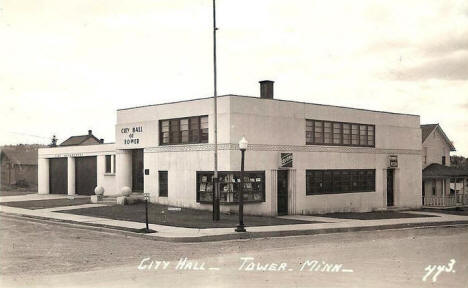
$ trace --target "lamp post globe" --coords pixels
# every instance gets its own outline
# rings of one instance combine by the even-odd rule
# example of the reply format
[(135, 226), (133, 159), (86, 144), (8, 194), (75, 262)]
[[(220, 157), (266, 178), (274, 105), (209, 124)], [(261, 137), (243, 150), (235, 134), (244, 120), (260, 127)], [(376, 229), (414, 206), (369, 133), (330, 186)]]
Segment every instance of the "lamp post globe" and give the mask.
[(246, 137), (242, 137), (242, 138), (239, 142), (239, 148), (241, 152), (241, 171), (240, 178), (241, 178), (239, 190), (239, 223), (234, 231), (239, 232), (246, 232), (243, 220), (243, 204), (244, 196), (243, 198), (244, 180), (244, 160), (245, 152), (248, 146), (248, 141), (244, 138)]
[(239, 149), (242, 150), (246, 150), (248, 145), (248, 141), (244, 138), (246, 137), (242, 137), (242, 138), (239, 142)]

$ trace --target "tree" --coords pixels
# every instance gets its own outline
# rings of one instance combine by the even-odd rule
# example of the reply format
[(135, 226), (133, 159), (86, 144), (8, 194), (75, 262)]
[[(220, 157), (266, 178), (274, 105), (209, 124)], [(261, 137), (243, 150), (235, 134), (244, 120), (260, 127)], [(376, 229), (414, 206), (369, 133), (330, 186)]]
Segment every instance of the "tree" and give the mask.
[(468, 169), (468, 159), (462, 156), (450, 156), (451, 167), (452, 166), (458, 168), (464, 169)]

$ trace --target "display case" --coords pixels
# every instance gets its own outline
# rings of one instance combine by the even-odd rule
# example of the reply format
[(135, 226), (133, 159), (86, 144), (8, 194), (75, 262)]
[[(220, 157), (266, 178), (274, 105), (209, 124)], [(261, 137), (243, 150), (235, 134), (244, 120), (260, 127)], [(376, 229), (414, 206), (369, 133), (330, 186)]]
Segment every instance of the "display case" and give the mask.
[[(244, 171), (244, 187), (243, 192), (244, 203), (255, 202), (265, 202), (265, 171)], [(233, 204), (238, 203), (239, 197), (239, 189), (241, 184), (240, 171), (233, 171), (231, 172), (218, 172), (219, 180), (220, 202), (222, 204)], [(211, 203), (213, 199), (213, 172), (197, 172), (197, 202), (204, 203)]]

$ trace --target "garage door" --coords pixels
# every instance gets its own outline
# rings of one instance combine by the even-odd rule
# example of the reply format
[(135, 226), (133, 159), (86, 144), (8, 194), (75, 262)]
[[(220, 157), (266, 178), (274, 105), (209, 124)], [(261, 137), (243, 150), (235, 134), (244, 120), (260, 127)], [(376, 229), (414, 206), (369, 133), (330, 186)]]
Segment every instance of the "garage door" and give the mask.
[(49, 194), (67, 194), (67, 183), (68, 179), (67, 172), (68, 167), (67, 166), (67, 158), (50, 158), (49, 161)]
[(97, 184), (97, 160), (95, 156), (91, 157), (79, 157), (75, 158), (75, 189), (76, 194), (83, 195), (94, 195), (94, 190)]

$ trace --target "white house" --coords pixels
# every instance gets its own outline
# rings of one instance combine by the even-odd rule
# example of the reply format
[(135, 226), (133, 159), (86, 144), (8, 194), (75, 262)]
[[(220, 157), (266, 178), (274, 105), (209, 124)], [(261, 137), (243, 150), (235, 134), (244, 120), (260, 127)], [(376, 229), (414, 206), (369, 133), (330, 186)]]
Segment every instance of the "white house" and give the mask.
[[(245, 213), (259, 215), (300, 214), (345, 211), (368, 211), (390, 207), (416, 208), (421, 206), (421, 133), (419, 116), (404, 114), (273, 99), (273, 81), (261, 81), (261, 98), (226, 94), (218, 98), (218, 163), (220, 173), (221, 211), (237, 211), (240, 162), (240, 154), (237, 143), (243, 136), (249, 141), (245, 165)], [(96, 163), (95, 168), (86, 173), (96, 174), (96, 185), (104, 187), (104, 195), (118, 195), (124, 186), (131, 187), (134, 193), (150, 192), (152, 202), (199, 209), (211, 209), (214, 153), (214, 136), (213, 97), (138, 107), (118, 110), (114, 144), (47, 148), (39, 150), (39, 193), (88, 194), (93, 191), (76, 191), (77, 175), (82, 175), (86, 165), (79, 164), (87, 158)], [(50, 185), (56, 177), (67, 178), (67, 183), (58, 188)], [(61, 161), (62, 168), (55, 167)]]
[(468, 205), (468, 175), (468, 171), (450, 167), (450, 152), (456, 151), (453, 144), (441, 128), (439, 124), (427, 124), (421, 125), (423, 156), (422, 154), (423, 176), (423, 185), (422, 189), (423, 197), (423, 205), (430, 207), (448, 207)]

